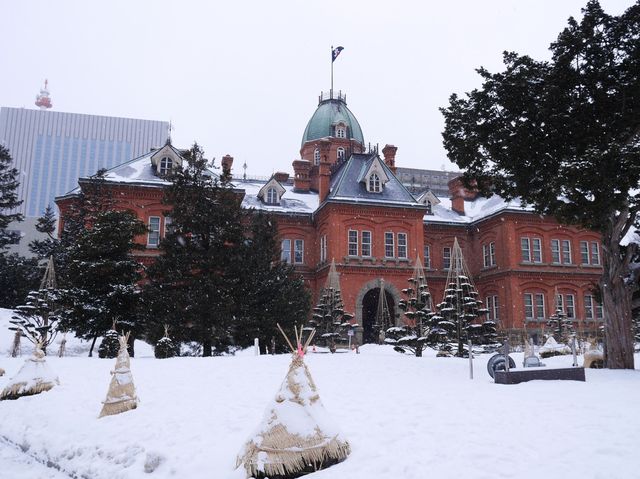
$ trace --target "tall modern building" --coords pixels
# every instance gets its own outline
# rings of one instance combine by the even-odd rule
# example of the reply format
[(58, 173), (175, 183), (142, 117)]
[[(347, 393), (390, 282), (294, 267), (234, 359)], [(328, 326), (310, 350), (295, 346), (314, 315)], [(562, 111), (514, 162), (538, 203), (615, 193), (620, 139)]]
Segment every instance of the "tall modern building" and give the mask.
[(107, 169), (148, 152), (151, 148), (161, 146), (168, 140), (169, 122), (101, 116), (19, 108), (1, 107), (0, 112), (0, 142), (10, 150), (15, 166), (20, 173), (19, 198), (24, 201), (18, 211), (25, 215), (25, 221), (12, 226), (24, 233), (18, 251), (26, 253), (28, 243), (36, 234), (34, 226), (37, 218), (42, 215), (48, 204), (54, 206), (54, 198), (76, 187), (78, 178), (95, 174), (101, 167)]

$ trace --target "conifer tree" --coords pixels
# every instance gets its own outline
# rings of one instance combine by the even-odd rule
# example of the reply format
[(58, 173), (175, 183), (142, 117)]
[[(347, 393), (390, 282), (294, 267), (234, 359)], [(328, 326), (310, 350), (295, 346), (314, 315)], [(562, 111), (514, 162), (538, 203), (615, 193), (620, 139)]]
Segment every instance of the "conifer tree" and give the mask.
[(470, 274), (463, 257), (462, 251), (456, 238), (452, 249), (451, 264), (448, 274), (445, 287), (443, 301), (436, 306), (440, 315), (437, 319), (439, 326), (446, 330), (449, 338), (457, 344), (456, 356), (462, 357), (466, 355), (464, 347), (468, 340), (472, 339), (476, 344), (492, 341), (496, 338), (495, 325), (493, 321), (485, 320), (482, 324), (478, 323), (479, 319), (488, 312), (478, 298), (478, 293), (472, 281)]
[(607, 367), (634, 369), (631, 318), (631, 297), (637, 284), (629, 279), (629, 266), (638, 245), (621, 246), (621, 242), (637, 221), (640, 205), (638, 190), (640, 183), (640, 95), (637, 88), (640, 83), (640, 2), (636, 2), (618, 17), (606, 14), (596, 0), (589, 0), (580, 21), (570, 17), (567, 26), (550, 47), (552, 58), (547, 62), (509, 52), (504, 53), (505, 72), (495, 73), (479, 68), (484, 85), (462, 98), (452, 94), (449, 106), (442, 110), (445, 117), (444, 144), (450, 159), (464, 170), (467, 186), (475, 185), (485, 195), (496, 193), (509, 200), (519, 197), (523, 204), (532, 205), (537, 212), (554, 216), (561, 222), (595, 230), (602, 234), (604, 275), (600, 282), (603, 300)]
[(145, 301), (148, 306), (148, 323), (157, 325), (168, 324), (177, 341), (196, 341), (202, 345), (203, 355), (207, 356), (227, 350), (233, 341), (234, 303), (235, 293), (241, 284), (237, 266), (244, 260), (240, 254), (243, 250), (243, 216), (239, 197), (228, 183), (219, 181), (218, 177), (212, 172), (201, 148), (195, 144), (184, 156), (185, 163), (170, 176), (171, 185), (166, 188), (164, 202), (171, 210), (171, 228), (159, 246), (162, 253), (148, 270), (148, 282), (145, 292)]
[(18, 170), (12, 166), (12, 159), (9, 150), (0, 143), (0, 254), (4, 254), (8, 245), (18, 243), (20, 238), (18, 232), (8, 230), (9, 224), (14, 221), (22, 221), (23, 215), (12, 211), (21, 205), (22, 201), (18, 200), (17, 189), (19, 185), (18, 174)]
[(141, 278), (141, 265), (132, 257), (132, 251), (140, 247), (134, 241), (137, 236), (146, 233), (146, 227), (132, 211), (114, 210), (113, 201), (104, 181), (104, 173), (101, 171), (83, 186), (83, 191), (74, 208), (65, 219), (64, 227), (56, 260), (56, 266), (60, 276), (60, 287), (59, 296), (62, 304), (60, 326), (66, 330), (72, 330), (81, 338), (93, 340), (90, 356), (97, 338), (105, 334), (114, 322), (135, 334), (139, 329), (138, 305), (139, 299), (137, 283)]
[(55, 213), (52, 207), (48, 205), (45, 210), (44, 214), (38, 219), (35, 227), (37, 231), (47, 236), (43, 239), (37, 239), (32, 241), (29, 245), (30, 251), (40, 259), (48, 258), (56, 254), (59, 244), (59, 240), (55, 237), (56, 219)]

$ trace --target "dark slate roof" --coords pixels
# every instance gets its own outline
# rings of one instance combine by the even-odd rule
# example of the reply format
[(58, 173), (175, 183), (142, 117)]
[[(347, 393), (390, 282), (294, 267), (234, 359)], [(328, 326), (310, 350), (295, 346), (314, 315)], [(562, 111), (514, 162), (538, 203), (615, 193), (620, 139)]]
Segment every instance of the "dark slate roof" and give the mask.
[(383, 204), (424, 208), (402, 184), (382, 160), (380, 162), (389, 178), (381, 193), (368, 192), (365, 184), (361, 180), (373, 161), (379, 158), (376, 153), (371, 154), (354, 154), (332, 174), (330, 192), (326, 201), (337, 202), (348, 202), (376, 204)]

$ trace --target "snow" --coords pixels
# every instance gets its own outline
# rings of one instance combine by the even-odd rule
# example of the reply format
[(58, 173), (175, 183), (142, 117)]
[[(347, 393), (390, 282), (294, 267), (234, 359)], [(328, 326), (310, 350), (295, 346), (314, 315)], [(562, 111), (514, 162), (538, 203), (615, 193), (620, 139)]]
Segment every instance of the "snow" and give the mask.
[[(473, 381), (469, 379), (468, 359), (436, 358), (434, 351), (426, 350), (422, 359), (396, 353), (390, 346), (360, 346), (361, 354), (306, 354), (305, 359), (325, 409), (351, 445), (352, 454), (342, 463), (308, 477), (320, 479), (421, 479), (425, 477), (505, 478), (620, 479), (640, 476), (637, 455), (640, 423), (637, 407), (640, 371), (587, 369), (585, 382), (563, 381), (535, 381), (513, 385), (495, 385), (485, 370), (489, 355), (475, 356)], [(121, 414), (97, 419), (115, 360), (86, 357), (85, 344), (69, 336), (67, 342), (84, 355), (61, 358), (50, 356), (46, 359), (60, 379), (60, 385), (40, 395), (0, 402), (0, 478), (59, 478), (56, 471), (42, 473), (43, 463), (55, 464), (68, 475), (96, 479), (189, 478), (244, 479), (243, 469), (234, 469), (236, 457), (259, 423), (288, 371), (291, 356), (242, 354), (234, 357), (154, 359), (151, 348), (137, 344), (136, 357), (130, 360), (140, 402), (137, 409)], [(6, 357), (13, 335), (7, 328), (10, 311), (0, 310), (0, 365), (7, 373), (0, 380), (1, 389), (19, 369), (29, 353), (20, 358)], [(571, 355), (546, 359), (547, 368), (571, 366)], [(514, 354), (515, 364), (522, 364), (523, 354)]]
[(424, 221), (428, 223), (472, 223), (497, 213), (505, 210), (521, 212), (530, 212), (534, 211), (532, 207), (523, 207), (519, 199), (515, 199), (511, 201), (506, 201), (497, 195), (494, 195), (488, 198), (479, 197), (471, 201), (464, 201), (464, 210), (465, 214), (461, 215), (452, 210), (452, 202), (450, 198), (438, 197), (440, 204), (432, 206), (432, 215), (424, 215)]

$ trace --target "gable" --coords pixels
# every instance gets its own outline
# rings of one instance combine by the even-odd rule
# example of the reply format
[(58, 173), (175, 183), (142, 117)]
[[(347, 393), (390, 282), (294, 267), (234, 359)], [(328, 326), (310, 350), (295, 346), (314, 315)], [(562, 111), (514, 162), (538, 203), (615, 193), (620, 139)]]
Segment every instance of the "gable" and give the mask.
[[(269, 204), (279, 204), (283, 195), (286, 191), (282, 184), (273, 177), (258, 191), (257, 197), (264, 203)], [(270, 195), (270, 190), (273, 192)]]

